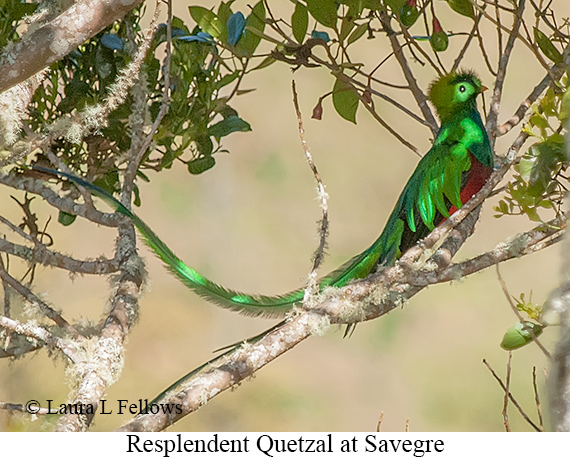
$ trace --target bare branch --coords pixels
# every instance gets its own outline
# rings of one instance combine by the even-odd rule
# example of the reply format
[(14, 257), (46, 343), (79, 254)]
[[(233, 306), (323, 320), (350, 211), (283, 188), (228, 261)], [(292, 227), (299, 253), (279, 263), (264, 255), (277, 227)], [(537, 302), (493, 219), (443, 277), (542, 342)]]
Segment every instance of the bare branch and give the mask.
[[(0, 402), (0, 409), (5, 410), (12, 411), (16, 411), (24, 413), (30, 414), (30, 410), (25, 406), (27, 405), (2, 402)], [(36, 409), (34, 409), (34, 415), (57, 414), (58, 410), (47, 408), (39, 407)]]
[(558, 81), (564, 74), (567, 67), (570, 63), (570, 44), (564, 50), (563, 56), (564, 64), (557, 65), (553, 65), (548, 73), (534, 88), (524, 101), (523, 100), (511, 118), (504, 122), (501, 126), (497, 127), (495, 135), (498, 137), (508, 133), (510, 130), (521, 122), (531, 105), (538, 100), (542, 93), (556, 81)]
[(395, 33), (390, 24), (390, 19), (386, 13), (380, 12), (380, 19), (389, 39), (396, 58), (403, 72), (410, 89), (433, 134), (436, 135), (439, 128), (436, 120), (427, 102), (427, 98), (420, 88), (409, 66), (408, 60), (406, 58), (403, 53), (402, 47), (399, 42)]
[[(148, 111), (147, 89), (143, 86), (146, 80), (138, 80), (138, 84), (134, 85), (131, 90), (135, 104), (138, 108), (133, 110), (132, 123), (131, 145), (128, 154), (130, 158), (124, 176), (121, 197), (122, 202), (126, 207), (130, 208), (133, 189), (137, 171), (164, 117), (168, 111), (170, 96), (170, 78), (171, 38), (172, 4), (168, 0), (167, 44), (166, 57), (164, 65), (164, 82), (165, 86), (160, 109), (158, 115), (153, 124), (149, 133), (145, 136), (144, 131), (146, 118)], [(133, 57), (135, 59), (139, 56), (141, 63), (150, 46), (157, 27), (161, 4), (158, 0), (151, 26), (147, 32), (143, 42)], [(141, 71), (141, 64), (137, 70)]]
[(508, 404), (510, 393), (511, 369), (512, 355), (512, 351), (509, 351), (508, 357), (506, 378), (505, 387), (505, 391), (503, 407), (502, 413), (504, 421), (505, 428), (507, 432), (511, 431), (508, 415)]
[[(111, 310), (106, 320), (97, 344), (87, 359), (87, 363), (79, 369), (79, 386), (73, 400), (73, 404), (91, 405), (93, 413), (88, 411), (84, 414), (66, 414), (61, 417), (56, 428), (59, 431), (85, 431), (90, 425), (101, 401), (107, 390), (119, 377), (123, 367), (124, 343), (130, 329), (138, 319), (138, 299), (145, 275), (144, 265), (136, 253), (136, 234), (131, 220), (123, 219), (119, 224), (119, 234), (116, 250), (120, 260), (121, 273), (111, 301)], [(138, 141), (132, 141), (132, 148), (127, 168), (133, 172), (123, 180), (122, 202), (130, 205), (131, 192), (140, 154), (136, 148)], [(149, 48), (152, 36), (157, 26), (158, 4), (151, 26), (147, 32), (145, 40), (138, 50), (134, 61), (138, 61), (138, 66), (129, 69), (133, 74), (132, 81), (136, 81), (145, 55)], [(140, 140), (143, 124), (138, 118), (132, 134), (133, 139)], [(146, 103), (144, 97), (139, 96), (141, 103)]]
[(517, 409), (521, 415), (531, 426), (535, 431), (541, 431), (540, 429), (530, 418), (524, 411), (520, 405), (509, 391), (507, 387), (493, 369), (487, 361), (487, 360), (483, 359), (483, 362), (489, 370), (509, 399)]
[[(120, 376), (123, 367), (124, 347), (124, 342), (131, 327), (138, 318), (138, 299), (144, 275), (144, 267), (136, 253), (136, 237), (132, 223), (126, 222), (119, 225), (119, 236), (117, 242), (117, 250), (122, 259), (121, 266), (122, 271), (111, 301), (111, 309), (95, 346), (85, 358), (85, 363), (77, 366), (79, 385), (72, 403), (92, 406), (95, 413), (109, 386), (113, 384)], [(65, 414), (59, 420), (56, 430), (61, 431), (86, 431), (93, 419), (93, 414)]]
[(90, 205), (76, 203), (73, 199), (59, 196), (59, 194), (46, 185), (44, 180), (36, 179), (31, 176), (38, 176), (38, 172), (32, 172), (26, 171), (22, 174), (11, 172), (10, 174), (0, 169), (0, 183), (13, 188), (41, 196), (43, 200), (59, 210), (85, 218), (95, 223), (109, 227), (117, 227), (118, 223), (122, 216), (112, 213), (104, 213), (97, 210)]
[(316, 282), (318, 269), (324, 257), (327, 241), (329, 223), (328, 220), (328, 195), (309, 149), (306, 139), (302, 116), (298, 101), (298, 97), (294, 80), (292, 80), (292, 86), (293, 102), (296, 113), (298, 124), (299, 136), (301, 141), (301, 145), (310, 168), (317, 183), (317, 192), (318, 198), (322, 212), (322, 216), (320, 221), (319, 236), (319, 244), (313, 256), (313, 265), (312, 270), (309, 275), (309, 281), (306, 292), (313, 293), (319, 291)]
[(78, 260), (55, 251), (49, 250), (45, 245), (37, 244), (32, 248), (25, 246), (12, 243), (4, 239), (0, 238), (0, 251), (23, 259), (31, 263), (38, 263), (47, 266), (60, 268), (74, 273), (85, 274), (101, 275), (113, 273), (117, 271), (119, 267), (119, 260), (116, 256), (111, 259), (100, 258), (95, 260)]
[[(561, 283), (559, 287), (553, 291), (547, 301), (542, 318), (546, 321), (553, 321), (559, 324), (559, 335), (551, 362), (549, 377), (549, 400), (552, 419), (552, 429), (556, 431), (570, 431), (570, 378), (570, 237), (566, 236), (563, 241), (562, 248)], [(570, 200), (567, 194), (565, 204), (567, 208)]]
[(62, 338), (56, 336), (47, 330), (30, 322), (22, 323), (4, 316), (0, 315), (0, 327), (12, 332), (37, 340), (53, 348), (58, 349), (70, 359), (73, 361), (78, 359), (76, 348), (67, 341)]
[(566, 224), (565, 218), (558, 217), (545, 224), (521, 234), (506, 242), (500, 243), (492, 250), (460, 263), (454, 264), (449, 264), (445, 269), (435, 272), (426, 271), (418, 278), (412, 279), (415, 285), (422, 286), (444, 282), (448, 282), (457, 278), (467, 276), (502, 262), (529, 254), (536, 251), (536, 246), (546, 247), (560, 240), (564, 233), (563, 229)]
[(34, 294), (26, 287), (8, 273), (0, 256), (0, 278), (7, 284), (15, 290), (27, 300), (38, 307), (42, 313), (54, 322), (61, 328), (65, 330), (78, 339), (82, 339), (82, 337), (73, 326), (70, 325), (68, 321), (63, 318), (63, 316)]
[(507, 43), (499, 59), (499, 64), (488, 115), (486, 123), (486, 130), (491, 133), (490, 142), (493, 149), (495, 142), (495, 133), (502, 95), (504, 82), (506, 75), (508, 65), (516, 40), (518, 36), (522, 21), (522, 16), (525, 5), (525, 0), (520, 0), (516, 11), (513, 25), (510, 31)]
[(458, 55), (455, 59), (450, 71), (450, 73), (457, 70), (463, 59), (467, 50), (469, 47), (473, 38), (481, 34), (478, 33), (478, 27), (482, 16), (480, 13), (474, 21), (473, 27), (468, 36), (463, 46)]
[(538, 391), (536, 372), (536, 367), (533, 367), (532, 375), (533, 381), (533, 388), (539, 421), (539, 426), (541, 430), (541, 431), (545, 431), (543, 419), (542, 410), (540, 399)]

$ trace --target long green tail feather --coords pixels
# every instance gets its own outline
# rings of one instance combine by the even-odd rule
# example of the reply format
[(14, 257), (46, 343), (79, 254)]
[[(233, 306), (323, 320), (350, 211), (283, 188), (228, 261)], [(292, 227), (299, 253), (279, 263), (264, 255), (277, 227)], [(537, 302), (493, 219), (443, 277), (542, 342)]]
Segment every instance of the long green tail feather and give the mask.
[[(222, 307), (248, 315), (255, 316), (263, 315), (268, 317), (283, 315), (304, 298), (304, 289), (298, 289), (286, 294), (278, 296), (255, 295), (239, 292), (225, 288), (209, 280), (187, 265), (175, 255), (173, 251), (159, 238), (146, 223), (108, 192), (93, 184), (81, 178), (71, 174), (34, 165), (33, 169), (58, 177), (63, 177), (87, 189), (94, 195), (102, 199), (114, 209), (131, 220), (142, 236), (145, 243), (166, 265), (171, 272), (188, 287), (205, 298)], [(379, 246), (380, 239), (367, 250), (352, 259), (340, 268), (321, 279), (319, 283), (321, 290), (327, 286), (341, 287), (353, 279), (367, 276), (375, 264), (378, 258), (375, 252)]]

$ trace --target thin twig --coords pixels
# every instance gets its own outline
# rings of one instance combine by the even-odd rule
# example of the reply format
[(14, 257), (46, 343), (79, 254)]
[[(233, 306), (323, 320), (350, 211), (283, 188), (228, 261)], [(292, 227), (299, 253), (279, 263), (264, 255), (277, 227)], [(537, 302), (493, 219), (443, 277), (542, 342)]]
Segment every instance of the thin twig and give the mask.
[(409, 142), (401, 135), (397, 132), (378, 114), (374, 108), (371, 103), (367, 103), (363, 96), (357, 90), (356, 93), (362, 105), (366, 108), (376, 121), (377, 121), (392, 135), (405, 146), (415, 153), (418, 157), (422, 158), (422, 154), (419, 152), (418, 148)]
[(542, 412), (541, 404), (538, 391), (536, 372), (536, 368), (537, 367), (533, 366), (532, 376), (533, 380), (533, 388), (535, 397), (535, 401), (537, 409), (538, 418), (539, 420), (539, 424), (541, 431), (545, 431), (543, 419)]
[(37, 195), (39, 195), (48, 203), (56, 209), (85, 218), (98, 224), (109, 227), (117, 227), (119, 220), (123, 217), (117, 217), (117, 213), (104, 213), (87, 204), (80, 204), (71, 198), (62, 197), (49, 186), (46, 183), (44, 179), (37, 179), (40, 174), (35, 171), (24, 170), (23, 174), (14, 172), (7, 173), (0, 169), (0, 184)]
[(384, 413), (385, 412), (381, 411), (377, 424), (376, 428), (376, 432), (380, 432), (382, 421), (383, 423), (384, 414)]
[(495, 142), (495, 132), (497, 125), (498, 118), (504, 83), (510, 58), (515, 44), (516, 39), (519, 35), (519, 31), (522, 21), (522, 15), (524, 10), (525, 0), (520, 0), (515, 15), (515, 19), (512, 28), (509, 33), (507, 43), (499, 59), (499, 64), (489, 110), (486, 123), (486, 130), (491, 133), (490, 137), (491, 147), (493, 150)]
[[(540, 54), (535, 46), (519, 33), (517, 32), (516, 38), (520, 40), (533, 54), (539, 63), (548, 71), (549, 69), (548, 65)], [(482, 14), (492, 23), (506, 32), (510, 34), (512, 30), (502, 24), (498, 22), (493, 18), (480, 6), (473, 2), (474, 8)], [(524, 0), (519, 0), (519, 10), (521, 10), (521, 3), (524, 3)], [(516, 11), (515, 9), (515, 14), (517, 14)]]
[(450, 70), (450, 73), (457, 70), (466, 52), (470, 45), (472, 40), (478, 33), (478, 26), (482, 15), (479, 14), (474, 22), (473, 27), (468, 36), (463, 46), (455, 60)]
[(553, 65), (550, 70), (540, 82), (535, 86), (531, 92), (520, 104), (513, 116), (496, 129), (495, 136), (498, 137), (504, 135), (521, 122), (530, 107), (548, 87), (552, 86), (554, 82), (559, 80), (565, 72), (566, 66), (569, 62), (570, 58), (570, 45), (567, 45), (563, 52), (563, 57), (564, 63), (559, 65)]
[(78, 353), (75, 347), (66, 340), (55, 335), (46, 329), (29, 322), (23, 323), (7, 317), (5, 316), (0, 316), (0, 327), (12, 332), (37, 340), (53, 348), (59, 349), (64, 354), (72, 361), (75, 362), (79, 361)]
[(34, 407), (33, 412), (30, 410), (28, 405), (19, 404), (3, 402), (0, 402), (0, 409), (10, 411), (16, 411), (29, 414), (37, 415), (58, 414), (58, 410), (41, 407)]
[(63, 316), (34, 294), (17, 280), (8, 273), (4, 266), (4, 265), (1, 255), (0, 257), (0, 278), (32, 304), (36, 305), (42, 312), (47, 317), (57, 324), (61, 328), (65, 330), (75, 337), (79, 339), (83, 338), (77, 331)]
[(402, 47), (395, 33), (390, 24), (390, 19), (386, 13), (380, 12), (380, 19), (383, 26), (389, 39), (396, 58), (403, 72), (409, 87), (409, 89), (412, 93), (433, 134), (436, 135), (439, 128), (436, 120), (427, 102), (427, 98), (419, 87), (417, 82), (406, 58), (403, 53)]
[(309, 283), (306, 292), (314, 292), (318, 291), (316, 280), (317, 280), (317, 272), (324, 257), (326, 246), (329, 226), (328, 215), (328, 195), (309, 149), (306, 139), (302, 116), (299, 106), (298, 97), (294, 80), (292, 80), (292, 87), (293, 101), (298, 123), (299, 136), (301, 141), (301, 145), (310, 168), (317, 183), (317, 191), (318, 199), (322, 212), (319, 231), (319, 244), (313, 255), (313, 266), (309, 276)]
[(45, 245), (38, 243), (32, 248), (22, 245), (10, 242), (3, 238), (0, 238), (0, 251), (20, 258), (30, 262), (63, 269), (74, 273), (83, 274), (103, 275), (113, 273), (119, 270), (120, 260), (115, 252), (113, 259), (107, 259), (101, 257), (95, 260), (79, 260), (65, 255), (58, 252), (49, 250)]
[(508, 392), (509, 399), (522, 416), (527, 422), (532, 427), (537, 431), (540, 431), (540, 429), (524, 411), (511, 393), (507, 389), (505, 385), (501, 379), (496, 373), (486, 359), (483, 359), (483, 362), (489, 370), (504, 392)]
[(502, 413), (504, 422), (504, 425), (507, 432), (511, 432), (511, 430), (508, 415), (508, 404), (510, 392), (511, 369), (512, 355), (512, 351), (509, 351), (508, 357), (506, 378), (505, 387), (505, 391), (503, 407)]

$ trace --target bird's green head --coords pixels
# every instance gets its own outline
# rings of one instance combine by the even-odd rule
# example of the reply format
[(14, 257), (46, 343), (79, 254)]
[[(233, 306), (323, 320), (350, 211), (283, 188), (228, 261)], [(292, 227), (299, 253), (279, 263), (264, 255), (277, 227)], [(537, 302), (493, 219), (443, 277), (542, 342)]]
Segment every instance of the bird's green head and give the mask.
[(444, 122), (458, 113), (471, 109), (476, 109), (476, 97), (486, 89), (478, 78), (473, 72), (466, 71), (454, 72), (441, 77), (432, 83), (429, 92), (429, 98), (434, 105), (441, 121)]

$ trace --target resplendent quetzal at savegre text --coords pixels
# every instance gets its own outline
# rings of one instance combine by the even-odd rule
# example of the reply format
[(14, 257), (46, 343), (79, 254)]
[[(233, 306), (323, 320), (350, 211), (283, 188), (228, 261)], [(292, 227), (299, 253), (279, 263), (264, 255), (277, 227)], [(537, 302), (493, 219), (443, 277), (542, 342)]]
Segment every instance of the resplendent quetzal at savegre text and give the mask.
[[(363, 278), (374, 272), (378, 266), (390, 266), (406, 251), (427, 235), (482, 188), (492, 173), (494, 162), (489, 140), (476, 104), (478, 95), (486, 89), (473, 72), (454, 72), (438, 79), (430, 86), (429, 95), (441, 122), (441, 126), (429, 151), (420, 161), (404, 188), (380, 236), (370, 247), (347, 262), (339, 268), (319, 280), (320, 291), (326, 287), (341, 287), (353, 280)], [(85, 188), (105, 201), (118, 212), (130, 218), (143, 237), (144, 241), (165, 264), (168, 269), (189, 288), (217, 305), (252, 316), (274, 316), (283, 315), (303, 299), (305, 290), (301, 289), (279, 296), (268, 296), (243, 293), (227, 289), (207, 279), (179, 259), (172, 251), (150, 228), (147, 224), (106, 191), (76, 176), (63, 172), (34, 167), (49, 174), (64, 177)]]

